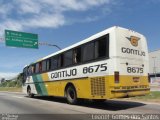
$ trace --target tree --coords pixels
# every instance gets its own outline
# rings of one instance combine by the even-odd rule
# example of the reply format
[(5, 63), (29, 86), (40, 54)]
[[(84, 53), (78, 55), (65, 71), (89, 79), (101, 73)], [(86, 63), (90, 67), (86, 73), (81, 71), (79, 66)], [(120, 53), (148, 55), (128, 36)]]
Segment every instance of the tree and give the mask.
[(21, 87), (22, 85), (23, 77), (23, 73), (19, 73), (21, 74), (18, 74), (16, 78), (13, 79), (8, 81), (9, 80), (3, 80), (5, 81), (0, 84), (0, 87)]

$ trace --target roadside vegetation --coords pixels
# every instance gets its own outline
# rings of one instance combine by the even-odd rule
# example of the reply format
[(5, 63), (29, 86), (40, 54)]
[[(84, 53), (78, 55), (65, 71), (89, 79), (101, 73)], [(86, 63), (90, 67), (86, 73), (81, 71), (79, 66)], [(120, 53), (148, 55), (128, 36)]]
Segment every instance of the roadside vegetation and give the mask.
[(6, 80), (6, 81), (0, 84), (0, 91), (8, 91), (13, 92), (11, 91), (15, 92), (19, 92), (22, 91), (22, 87), (21, 89), (22, 85), (22, 78), (23, 80), (22, 74), (19, 74), (18, 76), (10, 80)]
[(132, 100), (133, 102), (133, 100), (137, 101), (148, 102), (156, 102), (160, 103), (160, 91), (151, 91), (150, 94), (143, 96), (138, 96), (129, 98), (125, 98), (128, 100)]
[(0, 87), (0, 91), (15, 92), (22, 92), (22, 88), (20, 87)]

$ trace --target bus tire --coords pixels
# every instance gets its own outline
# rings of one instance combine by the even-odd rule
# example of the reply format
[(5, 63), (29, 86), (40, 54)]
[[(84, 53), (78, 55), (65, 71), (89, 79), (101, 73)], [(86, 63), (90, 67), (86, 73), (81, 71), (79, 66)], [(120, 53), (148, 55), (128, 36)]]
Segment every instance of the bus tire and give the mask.
[(33, 98), (34, 96), (34, 95), (31, 90), (30, 85), (27, 89), (27, 93), (29, 98)]
[(73, 85), (69, 85), (66, 89), (66, 95), (67, 101), (69, 104), (73, 104), (72, 105), (77, 103), (77, 94), (74, 86)]

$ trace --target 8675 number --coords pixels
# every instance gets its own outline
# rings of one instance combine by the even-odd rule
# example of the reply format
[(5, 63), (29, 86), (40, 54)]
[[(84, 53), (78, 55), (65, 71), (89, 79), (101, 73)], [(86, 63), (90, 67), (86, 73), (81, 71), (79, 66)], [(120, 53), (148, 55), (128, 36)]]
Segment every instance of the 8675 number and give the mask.
[(130, 73), (143, 73), (144, 72), (143, 68), (137, 67), (127, 67), (127, 72)]
[(86, 67), (83, 68), (83, 72), (84, 74), (96, 72), (101, 71), (106, 71), (107, 69), (107, 63), (103, 64), (101, 64), (92, 66)]

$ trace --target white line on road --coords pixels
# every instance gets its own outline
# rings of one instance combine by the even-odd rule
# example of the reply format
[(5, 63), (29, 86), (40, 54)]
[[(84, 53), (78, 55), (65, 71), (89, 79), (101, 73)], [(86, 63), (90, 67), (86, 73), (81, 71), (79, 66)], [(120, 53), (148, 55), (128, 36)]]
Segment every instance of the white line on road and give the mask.
[(11, 96), (11, 97), (20, 98), (25, 98), (23, 97), (15, 96)]
[(25, 94), (22, 92), (13, 92), (5, 91), (1, 91), (1, 93), (6, 93), (19, 94)]

